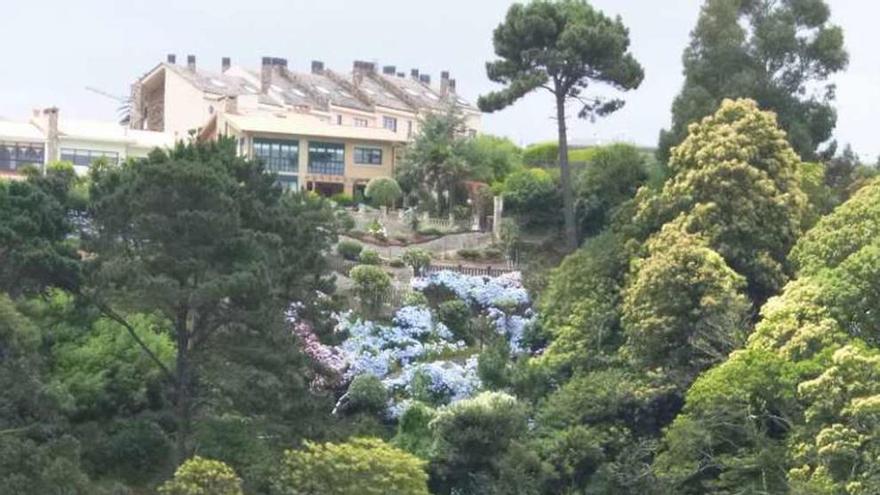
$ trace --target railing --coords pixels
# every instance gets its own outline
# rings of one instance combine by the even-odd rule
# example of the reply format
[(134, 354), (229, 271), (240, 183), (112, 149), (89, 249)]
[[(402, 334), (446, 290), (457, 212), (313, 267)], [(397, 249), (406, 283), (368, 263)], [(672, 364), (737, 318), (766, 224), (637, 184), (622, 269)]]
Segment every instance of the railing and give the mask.
[(513, 272), (518, 271), (515, 267), (494, 267), (490, 266), (482, 267), (462, 265), (432, 264), (423, 269), (421, 273), (423, 275), (447, 270), (466, 275), (473, 276), (482, 276), (495, 277)]

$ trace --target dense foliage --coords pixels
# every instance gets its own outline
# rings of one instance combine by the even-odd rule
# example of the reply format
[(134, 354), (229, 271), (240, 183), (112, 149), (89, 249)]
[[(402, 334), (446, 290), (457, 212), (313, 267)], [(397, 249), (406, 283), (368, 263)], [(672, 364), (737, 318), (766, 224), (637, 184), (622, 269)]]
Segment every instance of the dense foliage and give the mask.
[(724, 98), (753, 98), (762, 108), (776, 112), (793, 148), (805, 159), (815, 159), (819, 146), (830, 139), (836, 122), (836, 112), (833, 106), (834, 86), (828, 78), (846, 67), (848, 60), (841, 28), (831, 23), (829, 6), (825, 0), (785, 0), (777, 2), (738, 0), (706, 0), (683, 56), (685, 82), (672, 107), (672, 128), (661, 133), (659, 155), (665, 162), (673, 146), (680, 144), (688, 133), (688, 126), (712, 114)]

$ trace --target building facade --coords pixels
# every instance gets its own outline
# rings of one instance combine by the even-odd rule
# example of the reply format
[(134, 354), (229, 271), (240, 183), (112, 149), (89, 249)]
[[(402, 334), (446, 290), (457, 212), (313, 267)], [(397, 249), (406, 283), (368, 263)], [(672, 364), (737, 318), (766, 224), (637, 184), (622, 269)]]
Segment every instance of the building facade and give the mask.
[(30, 120), (20, 122), (0, 121), (0, 177), (16, 178), (21, 176), (21, 169), (27, 165), (40, 167), (55, 161), (71, 162), (78, 173), (85, 173), (95, 160), (102, 159), (114, 165), (128, 158), (145, 157), (152, 149), (173, 147), (174, 141), (172, 136), (165, 133), (131, 129), (113, 122), (86, 121), (61, 118), (58, 108), (35, 109)]
[(379, 71), (374, 63), (356, 61), (349, 73), (339, 73), (327, 68), (319, 61), (313, 61), (309, 72), (289, 71), (286, 58), (263, 57), (259, 71), (233, 65), (224, 57), (217, 72), (197, 67), (194, 55), (187, 56), (186, 65), (177, 64), (175, 55), (169, 55), (167, 61), (157, 65), (132, 85), (132, 116), (130, 125), (133, 129), (166, 133), (177, 139), (193, 138), (212, 139), (222, 135), (236, 138), (241, 155), (263, 160), (269, 170), (277, 174), (280, 182), (289, 188), (313, 190), (328, 195), (339, 193), (357, 194), (372, 177), (392, 175), (402, 149), (418, 130), (419, 123), (427, 114), (445, 111), (452, 105), (462, 114), (469, 133), (479, 132), (481, 113), (457, 94), (455, 80), (443, 71), (438, 85), (432, 85), (430, 76), (413, 69), (408, 77), (389, 65)]

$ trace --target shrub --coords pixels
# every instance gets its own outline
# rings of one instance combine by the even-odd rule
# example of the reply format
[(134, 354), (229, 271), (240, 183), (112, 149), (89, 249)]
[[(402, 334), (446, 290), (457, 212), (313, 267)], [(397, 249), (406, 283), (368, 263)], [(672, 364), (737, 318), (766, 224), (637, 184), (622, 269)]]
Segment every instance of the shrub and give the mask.
[(405, 252), (402, 257), (402, 261), (411, 267), (415, 275), (420, 275), (425, 268), (431, 263), (431, 255), (428, 251), (421, 249), (410, 249)]
[(593, 149), (593, 156), (588, 166), (577, 173), (574, 179), (574, 189), (578, 220), (585, 235), (594, 235), (604, 228), (610, 221), (615, 210), (626, 201), (632, 199), (637, 191), (648, 179), (645, 155), (637, 148), (628, 144), (615, 144)]
[(491, 259), (495, 260), (503, 258), (503, 253), (501, 249), (495, 248), (486, 248), (483, 252), (483, 256), (487, 259)]
[(384, 302), (390, 294), (391, 288), (391, 280), (388, 274), (384, 272), (381, 268), (371, 265), (358, 265), (352, 269), (349, 275), (355, 285), (355, 292), (359, 299), (363, 310), (369, 314), (376, 314), (381, 308)]
[(363, 248), (361, 244), (354, 241), (342, 240), (337, 245), (337, 253), (345, 259), (352, 261), (358, 260)]
[(359, 258), (359, 262), (364, 265), (381, 265), (381, 259), (379, 254), (376, 250), (366, 249), (361, 252)]
[(182, 464), (177, 470), (173, 478), (162, 485), (159, 489), (159, 493), (166, 495), (242, 495), (241, 481), (233, 470), (223, 462), (206, 459), (196, 456)]
[(544, 169), (533, 168), (516, 172), (508, 176), (504, 184), (504, 190), (505, 210), (512, 214), (526, 216), (534, 221), (549, 220), (557, 218), (561, 205), (560, 195), (558, 193), (556, 180)]
[(437, 318), (450, 329), (457, 338), (470, 342), (472, 339), (470, 329), (471, 311), (468, 305), (463, 301), (459, 299), (455, 299), (440, 303), (437, 309)]
[(529, 166), (551, 166), (556, 164), (558, 160), (558, 144), (554, 141), (551, 142), (537, 143), (527, 146), (523, 151), (522, 156), (522, 161)]
[(480, 251), (475, 249), (461, 249), (457, 251), (458, 256), (464, 259), (469, 260), (475, 260), (480, 259), (481, 255)]
[(349, 408), (350, 412), (363, 412), (371, 414), (378, 414), (383, 413), (387, 405), (388, 393), (385, 386), (379, 378), (371, 374), (363, 374), (354, 378), (350, 385), (348, 390)]
[(430, 448), (433, 440), (429, 426), (430, 422), (434, 416), (434, 410), (428, 406), (420, 402), (415, 402), (409, 407), (408, 407), (399, 420), (397, 433), (393, 441), (398, 446), (409, 452), (422, 458), (429, 458), (430, 454)]
[(377, 177), (370, 180), (366, 187), (365, 194), (377, 206), (385, 206), (389, 207), (402, 196), (402, 191), (399, 185), (395, 179), (388, 177)]
[(442, 233), (439, 229), (432, 227), (428, 227), (430, 228), (426, 228), (418, 230), (418, 233), (423, 236), (438, 236), (442, 235)]
[(485, 387), (490, 390), (497, 390), (505, 388), (510, 385), (510, 373), (508, 369), (508, 364), (510, 361), (510, 348), (506, 339), (499, 338), (485, 349), (479, 354), (477, 370), (478, 376)]
[(338, 193), (329, 198), (333, 201), (338, 205), (342, 207), (347, 207), (354, 206), (355, 202), (352, 196), (348, 194), (344, 193)]
[(426, 306), (429, 304), (427, 296), (421, 292), (413, 291), (406, 294), (403, 299), (403, 306)]
[(306, 441), (304, 450), (289, 451), (285, 453), (282, 465), (273, 483), (273, 493), (280, 495), (320, 494), (325, 495), (428, 495), (425, 462), (376, 438), (356, 438), (341, 444), (317, 444)]
[(393, 258), (395, 259), (390, 260), (388, 264), (390, 267), (397, 268), (402, 268), (406, 266), (406, 264), (402, 259), (398, 258)]

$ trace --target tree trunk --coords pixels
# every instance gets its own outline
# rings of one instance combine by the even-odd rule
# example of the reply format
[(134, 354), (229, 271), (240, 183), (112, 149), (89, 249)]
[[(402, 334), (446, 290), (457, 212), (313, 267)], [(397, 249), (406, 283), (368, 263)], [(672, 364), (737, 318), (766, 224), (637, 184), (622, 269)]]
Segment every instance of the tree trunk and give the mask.
[(563, 198), (564, 235), (566, 251), (571, 252), (577, 249), (578, 241), (574, 213), (574, 202), (571, 179), (571, 174), (568, 156), (567, 129), (565, 115), (565, 95), (557, 93), (556, 97), (558, 132), (558, 143), (560, 175)]
[(190, 356), (189, 351), (190, 322), (188, 316), (188, 311), (184, 310), (177, 320), (176, 325), (177, 346), (175, 403), (174, 408), (177, 427), (175, 456), (177, 465), (183, 463), (189, 456), (189, 441), (192, 411)]

